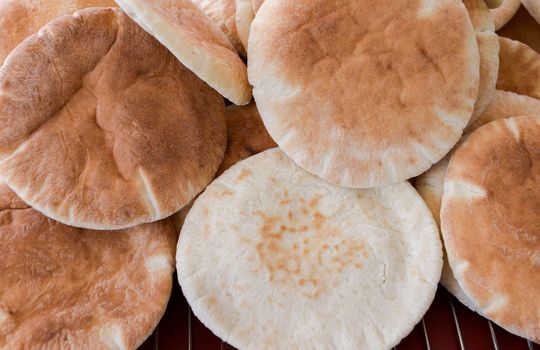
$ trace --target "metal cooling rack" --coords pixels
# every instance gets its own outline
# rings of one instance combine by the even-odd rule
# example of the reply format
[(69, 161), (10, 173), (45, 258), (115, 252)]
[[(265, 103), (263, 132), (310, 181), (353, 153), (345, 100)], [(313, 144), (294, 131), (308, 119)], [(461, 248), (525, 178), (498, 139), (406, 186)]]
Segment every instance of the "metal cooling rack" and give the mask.
[[(471, 311), (440, 287), (431, 307), (422, 320), (404, 340), (392, 350), (540, 350), (539, 345), (509, 333), (490, 321)], [(234, 348), (223, 342), (202, 325), (192, 313), (176, 282), (173, 294), (166, 313), (153, 335), (141, 346), (140, 350), (234, 350)]]

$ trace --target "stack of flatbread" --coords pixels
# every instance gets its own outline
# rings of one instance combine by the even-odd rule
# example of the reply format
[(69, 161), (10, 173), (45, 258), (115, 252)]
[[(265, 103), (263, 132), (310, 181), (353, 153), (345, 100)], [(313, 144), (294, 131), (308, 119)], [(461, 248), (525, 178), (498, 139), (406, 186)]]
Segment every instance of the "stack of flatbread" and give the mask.
[(59, 349), (135, 349), (150, 335), (166, 309), (175, 273), (194, 314), (221, 339), (240, 349), (388, 349), (398, 344), (423, 317), (434, 297), (439, 282), (467, 306), (511, 332), (539, 343), (540, 339), (540, 139), (540, 52), (540, 0), (493, 0), (343, 0), (157, 0), (73, 1), (0, 0), (0, 307), (0, 349), (36, 348)]

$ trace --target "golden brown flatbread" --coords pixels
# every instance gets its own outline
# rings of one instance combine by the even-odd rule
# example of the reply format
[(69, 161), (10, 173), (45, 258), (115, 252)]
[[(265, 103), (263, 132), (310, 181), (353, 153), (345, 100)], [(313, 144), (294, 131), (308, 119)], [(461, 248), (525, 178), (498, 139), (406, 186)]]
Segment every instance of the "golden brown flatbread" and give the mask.
[(135, 349), (150, 335), (164, 313), (172, 288), (172, 275), (174, 270), (175, 238), (172, 225), (169, 220), (142, 225), (126, 230), (104, 232), (70, 227), (45, 217), (22, 201), (4, 183), (0, 183), (0, 318), (0, 349)]
[(540, 289), (540, 230), (540, 115), (496, 120), (478, 129), (469, 136), (451, 157), (445, 180), (441, 216), (441, 225), (448, 259), (454, 275), (465, 293), (478, 307), (481, 313), (511, 332), (536, 342), (540, 342), (540, 299), (537, 294)]
[(301, 167), (327, 181), (345, 187), (366, 188), (396, 183), (420, 174), (442, 158), (457, 142), (470, 119), (478, 96), (479, 78), (479, 56), (474, 30), (462, 1), (445, 0), (433, 2), (402, 0), (390, 1), (368, 1), (284, 0), (265, 3), (259, 10), (251, 26), (248, 71), (256, 102), (266, 127), (281, 149)]
[(9, 53), (26, 38), (35, 33), (48, 22), (58, 17), (73, 13), (84, 8), (93, 7), (111, 7), (116, 5), (113, 0), (0, 0), (0, 67)]
[(212, 179), (223, 159), (226, 143), (226, 130), (223, 98), (184, 66), (163, 46), (119, 10), (92, 8), (52, 21), (37, 34), (29, 38), (10, 55), (0, 70), (0, 155), (0, 175), (22, 199), (44, 214), (66, 224), (93, 229), (119, 229), (168, 217), (189, 203)]

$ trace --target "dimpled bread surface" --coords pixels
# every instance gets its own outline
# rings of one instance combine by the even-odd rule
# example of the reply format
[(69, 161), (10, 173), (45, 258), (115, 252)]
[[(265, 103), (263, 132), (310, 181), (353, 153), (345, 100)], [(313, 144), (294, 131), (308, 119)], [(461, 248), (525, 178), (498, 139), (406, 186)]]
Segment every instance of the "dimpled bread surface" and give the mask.
[(272, 149), (239, 162), (214, 181), (196, 201), (183, 226), (177, 250), (178, 277), (184, 293), (196, 316), (217, 335), (235, 347), (242, 349), (287, 349), (304, 348), (379, 349), (392, 347), (414, 328), (433, 300), (441, 272), (441, 245), (436, 225), (421, 198), (408, 182), (377, 189), (357, 190), (334, 186), (308, 173), (297, 166), (278, 149)]

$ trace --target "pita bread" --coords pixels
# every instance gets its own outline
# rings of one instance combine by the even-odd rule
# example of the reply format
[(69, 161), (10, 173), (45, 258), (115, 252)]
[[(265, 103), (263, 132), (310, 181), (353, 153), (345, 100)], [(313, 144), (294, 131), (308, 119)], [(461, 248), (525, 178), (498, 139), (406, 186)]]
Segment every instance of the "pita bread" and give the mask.
[(262, 5), (264, 2), (264, 0), (252, 0), (252, 4), (254, 12), (255, 13), (257, 13), (259, 9)]
[(254, 156), (235, 165), (212, 183), (198, 199), (188, 215), (180, 237), (177, 253), (178, 277), (184, 293), (196, 316), (217, 335), (238, 349), (294, 349), (299, 348), (380, 349), (392, 347), (410, 332), (428, 308), (434, 296), (441, 271), (441, 247), (436, 226), (425, 204), (407, 181), (381, 189), (357, 190), (334, 186), (300, 169), (277, 148)]
[(494, 20), (495, 25), (495, 29), (498, 30), (504, 26), (505, 24), (509, 22), (516, 13), (521, 5), (521, 0), (503, 0), (503, 3), (497, 8), (491, 10)]
[(493, 98), (498, 75), (499, 63), (499, 48), (498, 37), (495, 33), (493, 19), (489, 10), (483, 0), (464, 0), (463, 2), (469, 14), (471, 21), (476, 32), (476, 36), (480, 57), (480, 72), (479, 91), (473, 114), (468, 124), (471, 124), (482, 115)]
[[(345, 187), (366, 188), (395, 183), (420, 174), (442, 158), (457, 141), (470, 118), (478, 95), (479, 57), (473, 29), (464, 6), (460, 2), (441, 0), (436, 7), (422, 7), (420, 2), (394, 1), (389, 9), (386, 2), (353, 1), (340, 4), (321, 0), (311, 1), (278, 0), (270, 2), (260, 9), (251, 27), (248, 74), (261, 115), (270, 134), (284, 152), (303, 168), (332, 183)], [(315, 100), (321, 103), (307, 103)], [(444, 16), (445, 26), (441, 25)]]
[(224, 103), (220, 96), (180, 63), (169, 51), (117, 9), (85, 9), (72, 16), (65, 16), (50, 23), (15, 49), (0, 70), (0, 158), (0, 175), (22, 199), (47, 216), (69, 225), (93, 229), (119, 229), (168, 217), (190, 202), (212, 179), (223, 158), (226, 145), (226, 127), (223, 113)]
[[(224, 159), (217, 172), (216, 177), (220, 175), (238, 162), (251, 156), (277, 146), (266, 130), (254, 101), (248, 105), (243, 107), (233, 106), (228, 106), (225, 111), (225, 115), (227, 122), (227, 128), (228, 142)], [(193, 204), (193, 202), (171, 217), (179, 233), (187, 215)]]
[(500, 49), (500, 59), (499, 72), (497, 84), (497, 89), (501, 90), (510, 91), (535, 98), (540, 100), (540, 54), (524, 44), (510, 39), (499, 37)]
[(225, 113), (227, 124), (228, 143), (224, 159), (216, 175), (220, 175), (232, 166), (242, 160), (271, 148), (277, 147), (277, 145), (272, 139), (265, 128), (260, 115), (254, 102), (244, 107), (231, 106), (227, 107)]
[(540, 52), (540, 24), (537, 23), (535, 19), (530, 16), (526, 9), (522, 6), (510, 22), (498, 31), (499, 35), (505, 37), (522, 42), (535, 50), (535, 51)]
[(151, 334), (164, 312), (171, 292), (174, 267), (175, 241), (171, 223), (167, 220), (119, 231), (101, 232), (70, 227), (47, 218), (27, 205), (2, 183), (0, 187), (0, 271), (0, 349), (135, 349)]
[(109, 7), (116, 6), (113, 0), (0, 0), (0, 67), (10, 52), (26, 38), (35, 33), (44, 25), (48, 22), (56, 18), (64, 15), (71, 14), (81, 9), (89, 7)]
[(246, 56), (246, 52), (240, 40), (236, 26), (236, 0), (192, 0), (214, 23), (227, 37), (236, 49), (239, 54)]
[(125, 12), (130, 17), (165, 46), (188, 68), (204, 81), (233, 103), (243, 106), (251, 101), (251, 87), (248, 82), (246, 66), (224, 34), (217, 28), (213, 24), (191, 0), (115, 0)]
[(527, 96), (519, 95), (515, 93), (506, 91), (496, 91), (495, 97), (487, 110), (467, 131), (470, 132), (492, 121), (506, 118), (514, 116), (527, 115), (540, 115), (540, 100)]
[(504, 0), (485, 0), (485, 4), (487, 5), (489, 9), (495, 9), (502, 5), (503, 1)]
[(540, 115), (496, 120), (474, 131), (456, 151), (451, 158), (446, 175), (441, 213), (441, 226), (450, 265), (459, 284), (482, 313), (510, 332), (540, 342), (540, 300), (537, 293), (540, 288), (540, 265), (539, 261), (540, 243), (538, 227), (540, 217)]
[(540, 23), (540, 1), (536, 0), (522, 0), (522, 3), (532, 17), (535, 18), (538, 23)]
[(396, 183), (420, 174), (442, 158), (458, 140), (471, 117), (478, 94), (479, 58), (474, 32), (465, 8), (461, 2), (442, 0), (427, 8), (422, 1), (346, 1), (339, 4), (322, 0), (284, 0), (269, 2), (259, 9), (251, 28), (248, 73), (258, 107), (266, 127), (281, 149), (301, 167), (331, 183), (346, 187), (365, 188)]
[[(495, 120), (502, 119), (518, 115), (533, 115), (540, 114), (540, 100), (525, 96), (518, 95), (512, 92), (500, 91), (496, 91), (495, 97), (481, 118), (469, 127), (468, 131), (471, 132), (483, 125)], [(415, 187), (425, 201), (433, 215), (440, 228), (440, 211), (443, 193), (444, 183), (445, 176), (451, 153), (425, 173), (418, 177), (415, 182)], [(441, 284), (465, 305), (475, 311), (479, 311), (474, 304), (465, 294), (455, 279), (445, 257), (441, 279)]]
[[(415, 183), (415, 187), (426, 203), (430, 210), (438, 226), (440, 227), (440, 210), (442, 199), (445, 174), (447, 169), (450, 155), (448, 155), (426, 172), (416, 179)], [(448, 263), (445, 251), (443, 249), (443, 265), (440, 283), (463, 304), (474, 311), (478, 311), (476, 306), (467, 296), (463, 291), (455, 279), (452, 271)]]
[(238, 34), (243, 46), (247, 51), (249, 35), (250, 31), (251, 24), (254, 18), (255, 14), (253, 9), (251, 0), (236, 0), (236, 23)]

